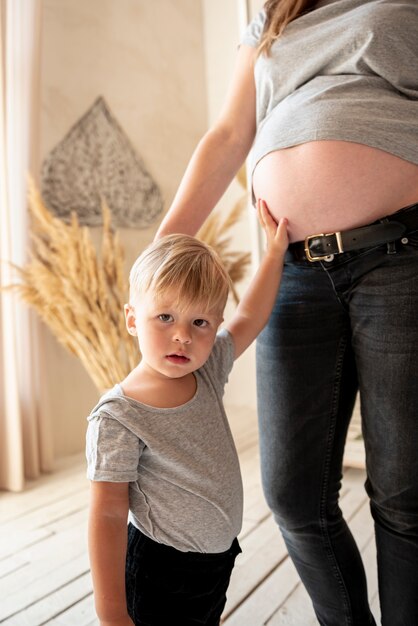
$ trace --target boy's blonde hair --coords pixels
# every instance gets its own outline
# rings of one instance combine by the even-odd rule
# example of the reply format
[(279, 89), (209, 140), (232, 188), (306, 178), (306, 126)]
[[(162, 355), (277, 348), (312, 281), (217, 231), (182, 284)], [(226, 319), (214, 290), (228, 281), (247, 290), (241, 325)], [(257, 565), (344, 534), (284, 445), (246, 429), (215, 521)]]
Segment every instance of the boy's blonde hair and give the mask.
[(231, 281), (229, 275), (216, 251), (208, 245), (194, 237), (182, 234), (171, 234), (156, 240), (142, 252), (133, 265), (129, 276), (130, 290), (130, 304), (134, 305), (143, 293), (151, 289), (157, 299), (163, 296), (168, 291), (176, 297), (175, 305), (185, 309), (192, 305), (198, 304), (205, 310), (213, 310), (223, 312), (231, 285)]

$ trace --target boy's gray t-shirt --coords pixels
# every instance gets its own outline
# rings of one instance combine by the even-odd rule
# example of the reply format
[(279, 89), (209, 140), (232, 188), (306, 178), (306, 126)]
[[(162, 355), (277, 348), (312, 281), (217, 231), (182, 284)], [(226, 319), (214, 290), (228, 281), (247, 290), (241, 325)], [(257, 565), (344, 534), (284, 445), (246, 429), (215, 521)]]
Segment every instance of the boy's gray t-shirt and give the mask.
[(232, 337), (225, 329), (218, 333), (210, 358), (195, 374), (197, 387), (194, 397), (183, 406), (163, 409), (148, 406), (124, 395), (121, 386), (117, 385), (101, 399), (88, 418), (86, 455), (88, 463), (87, 477), (93, 481), (129, 482), (129, 520), (149, 538), (182, 551), (217, 553), (227, 550), (241, 529), (243, 502), (242, 481), (237, 453), (222, 402), (224, 388), (233, 365), (234, 349)]
[[(272, 47), (270, 56), (260, 55), (255, 63), (255, 78), (257, 98), (257, 132), (251, 155), (251, 172), (264, 156), (272, 151), (316, 140), (344, 140), (363, 144), (383, 150), (418, 165), (418, 0), (320, 0), (312, 11), (306, 13), (290, 23)], [(265, 12), (261, 11), (249, 25), (244, 34), (241, 43), (254, 47), (258, 46), (265, 24)]]

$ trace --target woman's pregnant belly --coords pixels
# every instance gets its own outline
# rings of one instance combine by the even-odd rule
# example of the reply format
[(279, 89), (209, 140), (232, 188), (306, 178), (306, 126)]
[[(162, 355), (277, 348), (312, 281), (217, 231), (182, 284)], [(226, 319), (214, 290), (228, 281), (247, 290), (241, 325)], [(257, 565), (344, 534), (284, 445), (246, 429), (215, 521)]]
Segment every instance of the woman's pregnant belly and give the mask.
[(381, 150), (353, 142), (328, 141), (315, 141), (269, 153), (258, 162), (253, 175), (253, 188), (255, 197), (265, 200), (274, 218), (287, 217), (289, 221), (289, 233), (291, 241), (297, 241), (313, 234), (334, 232), (364, 225), (392, 213), (405, 206), (418, 202), (418, 166)]

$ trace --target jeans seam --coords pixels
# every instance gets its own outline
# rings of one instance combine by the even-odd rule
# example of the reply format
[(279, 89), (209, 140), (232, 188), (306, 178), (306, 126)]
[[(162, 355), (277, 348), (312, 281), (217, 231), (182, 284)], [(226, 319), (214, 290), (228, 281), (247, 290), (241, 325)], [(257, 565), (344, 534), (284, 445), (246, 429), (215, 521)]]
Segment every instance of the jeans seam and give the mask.
[(326, 554), (336, 575), (337, 582), (341, 589), (344, 603), (347, 614), (347, 626), (352, 626), (352, 611), (349, 597), (334, 551), (331, 538), (327, 529), (326, 517), (327, 495), (329, 487), (331, 457), (333, 445), (335, 437), (337, 411), (341, 380), (341, 375), (345, 351), (347, 344), (347, 336), (344, 335), (340, 343), (335, 370), (335, 379), (331, 409), (330, 425), (326, 450), (323, 479), (322, 483), (323, 487), (321, 495), (320, 512), (320, 528), (327, 550)]

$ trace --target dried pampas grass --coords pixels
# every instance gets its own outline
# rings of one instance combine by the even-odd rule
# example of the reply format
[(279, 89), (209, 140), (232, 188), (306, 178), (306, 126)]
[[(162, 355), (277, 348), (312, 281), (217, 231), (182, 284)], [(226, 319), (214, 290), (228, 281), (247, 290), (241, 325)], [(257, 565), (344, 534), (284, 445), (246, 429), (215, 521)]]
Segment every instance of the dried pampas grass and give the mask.
[(246, 252), (238, 252), (230, 250), (231, 241), (231, 237), (228, 233), (232, 226), (236, 224), (240, 217), (243, 209), (246, 205), (247, 199), (242, 197), (235, 205), (229, 214), (224, 215), (221, 211), (214, 211), (205, 222), (199, 231), (197, 237), (204, 241), (215, 249), (220, 256), (231, 278), (232, 285), (231, 290), (236, 305), (239, 301), (239, 297), (234, 285), (244, 277), (251, 259), (251, 254)]
[(103, 203), (103, 232), (101, 248), (101, 259), (97, 254), (87, 227), (81, 227), (74, 213), (70, 225), (51, 215), (45, 206), (39, 193), (31, 181), (29, 188), (29, 204), (32, 217), (32, 258), (24, 268), (17, 268), (21, 281), (14, 286), (23, 300), (36, 311), (62, 345), (79, 358), (96, 386), (101, 391), (113, 386), (117, 381), (122, 380), (131, 369), (136, 366), (140, 357), (137, 346), (125, 329), (123, 307), (127, 297), (127, 285), (124, 276), (124, 253), (117, 234), (112, 233), (109, 208)]
[[(225, 214), (218, 210), (212, 212), (197, 234), (197, 237), (213, 247), (219, 254), (231, 278), (232, 284), (232, 295), (236, 304), (239, 302), (239, 297), (234, 284), (242, 280), (247, 270), (251, 260), (251, 254), (248, 252), (235, 252), (230, 249), (231, 243), (231, 237), (230, 233), (231, 229), (240, 219), (243, 211), (247, 204), (247, 192), (242, 195), (230, 212)], [(245, 167), (242, 167), (238, 173), (236, 179), (243, 189), (246, 190), (246, 180)]]
[[(96, 251), (89, 229), (80, 225), (74, 212), (70, 225), (52, 215), (45, 206), (35, 185), (29, 181), (29, 205), (32, 218), (31, 236), (32, 242), (31, 260), (23, 268), (14, 266), (21, 280), (12, 286), (26, 303), (36, 311), (60, 343), (70, 352), (79, 358), (99, 391), (107, 389), (123, 379), (139, 363), (140, 355), (137, 343), (126, 331), (123, 310), (123, 306), (128, 297), (128, 287), (124, 269), (124, 252), (117, 233), (112, 232), (110, 211), (103, 202), (103, 230), (100, 256)], [(240, 217), (245, 203), (242, 198), (225, 218), (215, 211), (197, 235), (216, 249), (224, 262), (234, 284), (244, 276), (250, 260), (250, 254), (230, 251), (231, 238), (227, 234)], [(238, 302), (237, 292), (233, 289), (234, 300)]]

